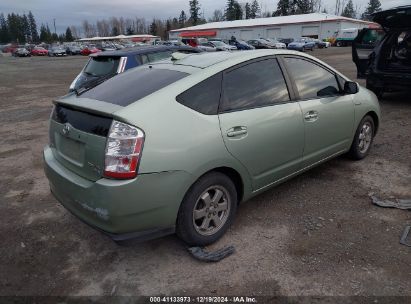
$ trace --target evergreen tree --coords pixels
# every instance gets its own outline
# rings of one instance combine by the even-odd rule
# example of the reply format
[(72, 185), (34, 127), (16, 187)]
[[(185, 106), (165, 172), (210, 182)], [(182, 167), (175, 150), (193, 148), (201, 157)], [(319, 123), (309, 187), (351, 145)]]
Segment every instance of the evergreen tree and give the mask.
[(118, 27), (114, 26), (112, 29), (111, 34), (112, 36), (116, 36), (120, 35), (120, 33)]
[(52, 34), (48, 25), (47, 23), (46, 25), (47, 38), (46, 42), (49, 43), (53, 42), (53, 38), (54, 38)]
[(352, 0), (349, 0), (343, 11), (341, 15), (342, 16), (350, 18), (355, 18), (356, 16), (355, 9), (354, 11), (354, 6)]
[(48, 35), (47, 30), (44, 24), (42, 24), (40, 28), (40, 37), (39, 37), (41, 42), (47, 42), (49, 39)]
[(23, 33), (26, 42), (27, 41), (31, 41), (31, 34), (29, 22), (27, 17), (24, 13), (23, 16), (21, 18), (20, 24), (22, 33)]
[(168, 38), (168, 34), (169, 32), (172, 28), (171, 23), (169, 18), (166, 22), (166, 25), (164, 34), (164, 38)]
[(0, 15), (0, 43), (6, 43), (10, 41), (9, 31), (7, 22), (2, 12)]
[(172, 29), (177, 29), (179, 27), (179, 23), (177, 18), (174, 17), (172, 20)]
[(372, 14), (376, 12), (381, 11), (381, 4), (379, 0), (369, 0), (368, 6), (367, 7), (365, 11), (362, 15), (362, 19), (365, 20), (370, 20)]
[(184, 27), (187, 20), (187, 17), (184, 11), (185, 10), (182, 10), (180, 15), (179, 18), (179, 25), (180, 27)]
[(190, 19), (193, 25), (197, 25), (200, 19), (200, 15), (199, 13), (200, 9), (200, 5), (198, 0), (191, 0), (189, 1), (190, 11)]
[(65, 37), (66, 41), (70, 42), (74, 40), (74, 36), (73, 38), (72, 32), (70, 28), (71, 27), (67, 27), (65, 34)]
[(59, 35), (58, 37), (57, 33), (52, 33), (51, 36), (51, 38), (49, 42), (55, 42), (59, 40)]
[(155, 19), (153, 19), (152, 23), (150, 25), (149, 30), (151, 35), (157, 36), (158, 29), (157, 24)]
[(253, 19), (257, 18), (259, 16), (260, 12), (260, 7), (257, 1), (258, 0), (253, 0), (252, 4), (251, 5), (251, 11), (250, 18)]
[(249, 3), (247, 2), (245, 6), (245, 19), (250, 19), (251, 17), (251, 7)]
[(134, 31), (132, 27), (133, 26), (128, 26), (126, 29), (126, 34), (129, 35), (134, 35)]
[(235, 5), (236, 1), (234, 0), (228, 0), (225, 12), (225, 19), (228, 21), (236, 20), (236, 7)]
[(297, 7), (297, 14), (305, 14), (312, 13), (313, 11), (313, 5), (312, 1), (308, 0), (298, 0), (296, 1)]
[(243, 18), (243, 11), (241, 6), (236, 0), (234, 4), (235, 20), (242, 20)]
[(276, 15), (274, 16), (286, 16), (290, 14), (290, 0), (279, 0), (278, 4), (277, 5), (277, 9), (274, 14)]
[(38, 42), (39, 38), (37, 28), (36, 22), (34, 17), (31, 11), (29, 11), (28, 18), (28, 20), (30, 31), (31, 42)]

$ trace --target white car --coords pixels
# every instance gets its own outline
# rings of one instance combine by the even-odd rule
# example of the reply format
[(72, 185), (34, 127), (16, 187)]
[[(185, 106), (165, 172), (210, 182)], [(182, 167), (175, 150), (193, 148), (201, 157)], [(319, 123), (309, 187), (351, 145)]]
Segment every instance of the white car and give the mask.
[(208, 42), (215, 46), (218, 52), (219, 51), (230, 51), (237, 50), (237, 47), (232, 45), (227, 44), (221, 41), (213, 40), (212, 40)]
[(206, 52), (216, 52), (217, 50), (217, 49), (212, 43), (208, 42), (201, 42), (203, 43), (199, 43), (197, 47), (199, 49)]
[(270, 38), (266, 38), (268, 39), (264, 39), (266, 40), (272, 44), (276, 49), (286, 49), (286, 44), (278, 41), (278, 40)]

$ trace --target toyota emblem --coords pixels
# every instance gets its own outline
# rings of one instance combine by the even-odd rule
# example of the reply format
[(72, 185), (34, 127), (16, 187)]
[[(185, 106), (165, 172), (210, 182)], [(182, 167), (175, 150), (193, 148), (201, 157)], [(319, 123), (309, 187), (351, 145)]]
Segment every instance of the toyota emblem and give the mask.
[(63, 128), (62, 131), (63, 135), (68, 135), (70, 131), (70, 125), (67, 123), (66, 123)]

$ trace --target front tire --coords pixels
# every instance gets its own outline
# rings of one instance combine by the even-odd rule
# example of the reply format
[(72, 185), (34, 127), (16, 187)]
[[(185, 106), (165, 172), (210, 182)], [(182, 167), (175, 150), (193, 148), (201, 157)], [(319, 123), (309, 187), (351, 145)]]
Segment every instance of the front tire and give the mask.
[(191, 246), (204, 246), (216, 242), (227, 230), (233, 222), (237, 208), (237, 192), (234, 184), (230, 178), (223, 174), (218, 172), (207, 173), (194, 184), (191, 187), (186, 194), (180, 207), (177, 220), (176, 234), (184, 241)]
[(367, 115), (361, 121), (356, 131), (349, 153), (348, 152), (349, 157), (355, 160), (360, 160), (366, 157), (369, 153), (374, 138), (375, 132), (375, 126), (374, 121), (372, 117)]

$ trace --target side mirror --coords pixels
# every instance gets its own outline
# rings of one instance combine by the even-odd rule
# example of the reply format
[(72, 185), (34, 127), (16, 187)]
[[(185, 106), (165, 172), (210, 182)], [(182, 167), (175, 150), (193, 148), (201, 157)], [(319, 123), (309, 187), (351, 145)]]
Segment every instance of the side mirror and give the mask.
[(354, 94), (358, 93), (359, 89), (357, 83), (349, 81), (346, 81), (344, 84), (344, 93), (347, 94)]

